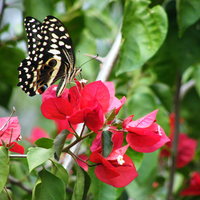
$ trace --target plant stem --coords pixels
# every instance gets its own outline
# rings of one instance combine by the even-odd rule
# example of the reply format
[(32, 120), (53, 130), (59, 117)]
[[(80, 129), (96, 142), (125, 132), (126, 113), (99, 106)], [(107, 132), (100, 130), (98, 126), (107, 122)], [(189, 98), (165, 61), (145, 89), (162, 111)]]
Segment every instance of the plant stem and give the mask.
[(4, 187), (4, 189), (7, 195), (8, 199), (8, 200), (12, 200), (11, 196), (10, 196), (9, 192), (8, 192), (6, 187)]
[(170, 174), (169, 179), (169, 183), (167, 197), (166, 199), (169, 200), (173, 200), (173, 192), (174, 178), (176, 170), (176, 165), (177, 153), (178, 145), (179, 133), (180, 109), (180, 94), (181, 82), (181, 78), (180, 74), (177, 75), (176, 90), (174, 98), (174, 104), (175, 122), (175, 129), (173, 137), (172, 146), (171, 161)]
[(88, 137), (94, 134), (94, 132), (89, 132), (89, 133), (83, 136), (78, 138), (66, 147), (63, 149), (63, 152), (67, 152), (68, 154), (69, 149), (81, 141), (87, 137)]

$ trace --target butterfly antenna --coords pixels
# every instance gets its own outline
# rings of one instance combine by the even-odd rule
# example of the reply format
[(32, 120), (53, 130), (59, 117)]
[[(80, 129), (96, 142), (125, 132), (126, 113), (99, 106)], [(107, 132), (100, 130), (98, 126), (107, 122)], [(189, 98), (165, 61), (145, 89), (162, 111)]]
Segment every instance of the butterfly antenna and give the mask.
[(87, 63), (97, 58), (98, 58), (99, 55), (97, 53), (96, 56), (93, 57), (81, 64), (79, 67), (80, 68)]

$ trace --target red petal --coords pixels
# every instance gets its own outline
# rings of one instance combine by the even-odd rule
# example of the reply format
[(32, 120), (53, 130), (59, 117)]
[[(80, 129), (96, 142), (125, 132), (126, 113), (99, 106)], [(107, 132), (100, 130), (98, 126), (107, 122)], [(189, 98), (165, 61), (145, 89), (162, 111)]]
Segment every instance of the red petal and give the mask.
[(191, 175), (193, 176), (191, 177), (189, 186), (181, 192), (181, 195), (184, 196), (196, 196), (200, 195), (200, 174), (199, 172), (195, 172)]
[(102, 134), (100, 131), (96, 136), (92, 143), (91, 147), (90, 148), (91, 152), (94, 152), (97, 151), (95, 152), (99, 151), (97, 152), (101, 151), (102, 145), (101, 147), (102, 143), (101, 145), (101, 138)]
[[(53, 85), (49, 87), (42, 95), (42, 102), (46, 101), (48, 99), (52, 98), (56, 98), (56, 93), (57, 85)], [(63, 97), (61, 98), (66, 98), (67, 100), (69, 90), (66, 88), (65, 88), (62, 94), (59, 98)]]
[(29, 138), (27, 138), (28, 141), (32, 143), (33, 143), (37, 140), (43, 137), (45, 138), (49, 138), (49, 136), (46, 132), (46, 131), (39, 127), (34, 127), (31, 132), (31, 134)]
[(130, 122), (127, 126), (127, 128), (146, 128), (152, 125), (156, 118), (156, 113), (157, 115), (158, 110), (154, 110), (154, 111), (137, 120), (135, 121)]
[[(72, 133), (74, 132), (75, 129), (76, 131), (77, 125), (76, 124), (72, 124), (73, 130), (69, 125), (67, 118), (66, 120), (54, 120), (56, 124), (57, 128), (57, 132), (60, 133), (61, 131), (66, 129), (67, 130)], [(73, 136), (73, 134), (70, 134), (66, 137), (69, 139), (71, 139)]]
[(115, 187), (123, 187), (127, 185), (135, 179), (138, 175), (134, 165), (132, 161), (128, 156), (124, 155), (124, 159), (125, 163), (122, 165), (118, 165), (116, 168), (118, 175), (116, 175), (115, 171), (113, 171), (107, 168), (106, 166), (102, 165), (98, 165), (95, 170), (95, 173), (98, 179), (102, 180), (101, 181), (106, 183)]
[(88, 165), (82, 161), (80, 160), (81, 159), (85, 161), (89, 160), (88, 159), (88, 156), (84, 154), (82, 154), (77, 157), (81, 158), (79, 159), (77, 159), (77, 161), (78, 165), (86, 171), (88, 171)]
[(69, 102), (65, 99), (61, 97), (57, 98), (51, 98), (44, 101), (43, 102), (41, 106), (41, 110), (43, 115), (47, 118), (50, 119), (66, 119), (66, 115), (67, 116), (71, 115), (72, 111), (72, 108)]
[(188, 137), (186, 134), (180, 134), (179, 137), (178, 149), (177, 164), (176, 162), (177, 168), (185, 167), (183, 166), (187, 165), (190, 161), (191, 162), (195, 154), (196, 149), (197, 145), (197, 141)]
[(10, 117), (12, 118), (6, 117), (2, 117), (4, 118), (0, 118), (0, 143), (1, 145), (3, 140), (5, 144), (10, 144), (8, 143), (15, 141), (16, 139), (17, 141), (20, 136), (20, 132), (21, 130), (19, 122), (17, 117)]
[(89, 84), (84, 87), (81, 93), (82, 94), (81, 99), (81, 108), (85, 108), (94, 107), (96, 104), (97, 101), (102, 107), (103, 113), (106, 113), (108, 109), (110, 101), (110, 95), (108, 90), (106, 86), (100, 81), (96, 81)]
[[(166, 143), (170, 141), (161, 127), (155, 123), (153, 125), (145, 129), (143, 129), (143, 133), (142, 134), (132, 133), (128, 133), (126, 139), (131, 148), (139, 152), (143, 152), (145, 153), (152, 152), (156, 150), (162, 146)], [(142, 129), (141, 130), (142, 132)]]
[(9, 151), (21, 154), (24, 154), (24, 147), (15, 142), (13, 142), (8, 145), (13, 147), (9, 149)]

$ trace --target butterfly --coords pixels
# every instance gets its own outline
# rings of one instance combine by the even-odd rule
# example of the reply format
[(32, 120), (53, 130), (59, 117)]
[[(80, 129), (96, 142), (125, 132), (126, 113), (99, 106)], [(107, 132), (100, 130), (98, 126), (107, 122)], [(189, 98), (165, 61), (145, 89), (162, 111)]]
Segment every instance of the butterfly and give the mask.
[(23, 60), (18, 68), (19, 72), (19, 82), (17, 86), (21, 87), (24, 92), (31, 96), (38, 94), (42, 94), (48, 87), (60, 79), (56, 92), (57, 97), (61, 96), (66, 84), (74, 80), (75, 76), (81, 72), (81, 68), (75, 67), (75, 57), (71, 39), (67, 30), (64, 26), (61, 21), (56, 18), (52, 16), (47, 16), (42, 23), (36, 19), (32, 17), (26, 17), (24, 21), (25, 29), (27, 33), (28, 43), (28, 57)]

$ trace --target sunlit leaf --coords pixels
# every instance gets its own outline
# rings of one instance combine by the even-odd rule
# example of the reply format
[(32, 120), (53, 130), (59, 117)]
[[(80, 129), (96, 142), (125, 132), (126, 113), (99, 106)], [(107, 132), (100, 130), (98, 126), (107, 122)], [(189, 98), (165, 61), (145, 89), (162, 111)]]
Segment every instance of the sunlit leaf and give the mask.
[(28, 149), (27, 158), (29, 168), (29, 172), (30, 172), (35, 168), (47, 161), (47, 160), (53, 156), (54, 150), (50, 148), (51, 149), (47, 149), (39, 147), (31, 147)]
[(125, 6), (124, 16), (122, 28), (122, 36), (123, 40), (119, 58), (118, 69), (117, 73), (118, 75), (124, 72), (128, 72), (141, 67), (144, 63), (154, 55), (159, 48), (163, 42), (166, 36), (167, 30), (167, 18), (165, 12), (161, 6), (156, 6), (152, 8), (148, 8), (150, 1), (146, 0), (129, 0), (131, 1), (126, 1)]

